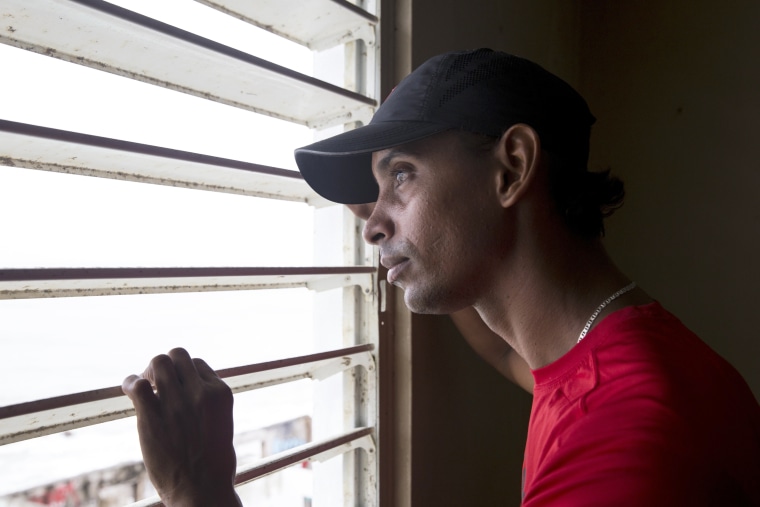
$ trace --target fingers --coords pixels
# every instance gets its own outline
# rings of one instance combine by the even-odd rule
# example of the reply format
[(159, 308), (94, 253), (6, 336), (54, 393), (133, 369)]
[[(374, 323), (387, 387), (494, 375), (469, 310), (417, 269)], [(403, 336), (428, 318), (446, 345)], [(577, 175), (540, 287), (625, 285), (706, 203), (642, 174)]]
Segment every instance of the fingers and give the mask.
[(150, 382), (144, 378), (134, 375), (130, 375), (122, 382), (122, 390), (127, 397), (132, 401), (135, 408), (138, 413), (155, 408), (158, 401), (153, 390)]
[[(122, 391), (133, 401), (147, 395), (144, 392), (146, 382), (150, 388), (150, 383), (143, 378), (136, 375), (130, 375), (125, 378), (122, 384)], [(152, 395), (152, 388), (151, 393)]]
[(181, 397), (182, 386), (172, 358), (166, 354), (161, 354), (153, 358), (144, 372), (142, 376), (152, 384), (159, 398), (164, 397), (171, 399)]
[(171, 359), (178, 379), (180, 384), (191, 390), (199, 388), (200, 379), (193, 360), (184, 348), (176, 348), (169, 351), (168, 355)]
[(201, 379), (207, 382), (213, 382), (221, 379), (216, 373), (204, 360), (196, 357), (193, 361), (196, 370)]
[(202, 382), (211, 382), (220, 380), (212, 368), (200, 358), (193, 359), (184, 348), (175, 348), (164, 354), (159, 355), (153, 358), (148, 366), (141, 376), (130, 375), (123, 383), (122, 390), (134, 401), (133, 396), (148, 396), (148, 386), (153, 386), (149, 389), (151, 395), (161, 397), (162, 393), (167, 398), (179, 397), (182, 391), (197, 391), (201, 386)]
[(182, 348), (174, 348), (167, 354), (158, 355), (152, 359), (148, 367), (142, 375), (155, 387), (159, 397), (163, 395), (173, 397), (178, 396), (184, 387), (193, 390), (198, 388), (200, 380), (192, 360), (186, 350)]

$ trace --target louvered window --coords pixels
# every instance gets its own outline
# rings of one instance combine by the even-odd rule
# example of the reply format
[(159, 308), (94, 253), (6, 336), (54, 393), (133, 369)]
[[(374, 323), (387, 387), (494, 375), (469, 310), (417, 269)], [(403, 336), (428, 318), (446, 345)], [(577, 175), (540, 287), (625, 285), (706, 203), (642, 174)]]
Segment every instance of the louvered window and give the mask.
[(140, 372), (152, 356), (181, 345), (216, 368), (236, 392), (236, 441), (241, 499), (259, 505), (375, 505), (377, 501), (376, 439), (378, 294), (375, 255), (361, 242), (357, 218), (314, 194), (295, 171), (292, 149), (367, 121), (377, 104), (377, 19), (374, 5), (356, 5), (340, 0), (152, 0), (3, 0), (0, 6), (0, 60), (3, 64), (0, 101), (0, 332), (2, 339), (0, 409), (0, 504), (115, 505), (156, 503), (142, 466), (130, 403), (117, 386), (127, 374)]

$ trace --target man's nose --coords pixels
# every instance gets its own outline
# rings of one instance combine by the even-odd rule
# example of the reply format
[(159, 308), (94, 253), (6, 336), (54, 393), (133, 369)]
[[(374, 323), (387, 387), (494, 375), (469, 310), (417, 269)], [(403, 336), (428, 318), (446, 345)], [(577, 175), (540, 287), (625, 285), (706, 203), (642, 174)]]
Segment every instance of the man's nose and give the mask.
[(389, 238), (393, 235), (394, 226), (383, 206), (377, 206), (377, 202), (371, 205), (371, 212), (367, 217), (363, 232), (363, 237), (366, 242), (373, 245), (378, 245), (383, 241)]

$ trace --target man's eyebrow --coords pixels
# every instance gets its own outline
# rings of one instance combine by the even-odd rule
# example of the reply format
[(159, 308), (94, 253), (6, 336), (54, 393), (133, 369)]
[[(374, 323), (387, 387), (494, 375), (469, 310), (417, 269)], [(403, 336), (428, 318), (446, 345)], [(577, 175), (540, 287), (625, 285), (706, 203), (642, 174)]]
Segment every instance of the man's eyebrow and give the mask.
[(387, 170), (394, 158), (402, 156), (414, 156), (416, 152), (405, 147), (401, 146), (399, 147), (393, 148), (380, 159), (377, 163), (377, 170), (382, 171)]

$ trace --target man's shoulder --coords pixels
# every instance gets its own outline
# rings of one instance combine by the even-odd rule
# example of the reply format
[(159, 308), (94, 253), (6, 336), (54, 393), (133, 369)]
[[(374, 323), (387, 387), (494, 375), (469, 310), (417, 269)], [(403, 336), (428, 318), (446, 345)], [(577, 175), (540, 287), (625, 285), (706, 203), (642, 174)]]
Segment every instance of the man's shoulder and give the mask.
[(628, 307), (611, 315), (600, 325), (591, 352), (601, 368), (611, 375), (648, 376), (674, 381), (687, 378), (693, 380), (686, 385), (699, 384), (723, 379), (730, 383), (740, 380), (739, 374), (731, 365), (685, 325), (674, 315), (656, 302), (641, 306)]
[(732, 440), (726, 432), (738, 432), (753, 440), (756, 446), (760, 437), (760, 407), (747, 383), (735, 368), (706, 344), (675, 317), (657, 304), (633, 311), (606, 330), (608, 336), (600, 341), (591, 353), (596, 370), (597, 384), (585, 399), (587, 410), (614, 418), (616, 413), (623, 417), (649, 418), (658, 422), (657, 429), (670, 428), (707, 439)]
[(741, 376), (735, 368), (673, 314), (657, 302), (645, 305), (626, 308), (612, 315), (599, 326), (600, 335), (593, 352), (601, 359), (610, 359), (614, 365), (614, 358), (648, 361), (650, 367), (647, 371), (676, 375), (680, 378), (694, 376), (694, 381), (715, 382), (722, 378), (731, 383), (741, 380)]

